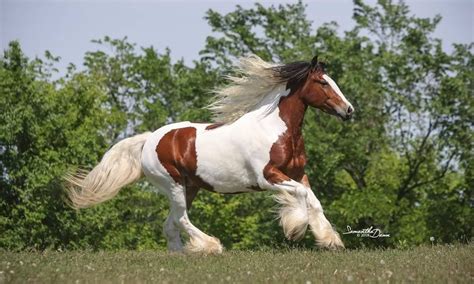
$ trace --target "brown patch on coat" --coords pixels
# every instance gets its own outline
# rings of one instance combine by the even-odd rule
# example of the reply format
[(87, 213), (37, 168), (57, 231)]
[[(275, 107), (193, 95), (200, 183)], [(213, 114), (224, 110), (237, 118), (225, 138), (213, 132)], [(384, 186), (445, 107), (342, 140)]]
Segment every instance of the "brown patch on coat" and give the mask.
[(200, 187), (213, 191), (213, 187), (196, 174), (197, 166), (197, 157), (195, 144), (196, 136), (196, 128), (192, 127), (186, 127), (184, 128), (174, 129), (165, 134), (160, 140), (156, 148), (156, 152), (160, 162), (176, 183), (183, 185), (186, 189), (186, 197), (189, 208)]
[(279, 107), (281, 119), (285, 122), (287, 129), (272, 146), (270, 150), (270, 160), (263, 170), (263, 174), (266, 180), (273, 184), (275, 184), (292, 179), (298, 181), (304, 177), (304, 167), (306, 163), (306, 159), (302, 129), (305, 112), (307, 107), (300, 96), (300, 92), (296, 92), (292, 91), (289, 95), (280, 99)]
[(206, 127), (205, 130), (210, 130), (215, 129), (224, 125), (224, 123), (213, 123), (215, 124), (211, 124)]

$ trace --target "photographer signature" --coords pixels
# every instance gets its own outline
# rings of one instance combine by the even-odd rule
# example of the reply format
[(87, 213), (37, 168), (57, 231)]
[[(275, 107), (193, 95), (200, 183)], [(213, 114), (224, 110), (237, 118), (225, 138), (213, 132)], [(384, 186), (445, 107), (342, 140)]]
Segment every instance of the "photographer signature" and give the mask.
[(356, 234), (358, 238), (359, 237), (379, 238), (382, 237), (390, 237), (390, 234), (384, 234), (380, 229), (374, 228), (372, 226), (368, 228), (360, 230), (351, 230), (353, 229), (349, 226), (347, 226), (347, 231), (342, 234)]

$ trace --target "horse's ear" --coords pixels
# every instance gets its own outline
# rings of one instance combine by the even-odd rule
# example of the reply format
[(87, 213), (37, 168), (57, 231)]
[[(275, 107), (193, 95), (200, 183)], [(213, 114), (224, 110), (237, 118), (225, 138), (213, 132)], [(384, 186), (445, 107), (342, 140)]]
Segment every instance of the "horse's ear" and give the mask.
[(313, 71), (316, 67), (318, 63), (318, 56), (316, 56), (318, 55), (314, 56), (311, 62), (311, 69), (313, 69)]

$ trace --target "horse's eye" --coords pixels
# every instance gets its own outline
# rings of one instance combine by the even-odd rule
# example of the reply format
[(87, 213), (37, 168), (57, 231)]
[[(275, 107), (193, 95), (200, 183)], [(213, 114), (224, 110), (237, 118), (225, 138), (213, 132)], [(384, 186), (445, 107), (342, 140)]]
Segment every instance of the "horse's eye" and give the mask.
[(315, 80), (316, 82), (321, 84), (324, 85), (328, 85), (329, 84), (326, 80), (322, 79), (324, 80)]

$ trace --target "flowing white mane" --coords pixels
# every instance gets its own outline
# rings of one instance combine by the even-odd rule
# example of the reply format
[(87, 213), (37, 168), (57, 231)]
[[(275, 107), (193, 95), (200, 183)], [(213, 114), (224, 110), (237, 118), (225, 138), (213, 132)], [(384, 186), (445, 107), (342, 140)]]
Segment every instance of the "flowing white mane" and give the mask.
[(242, 116), (255, 108), (255, 106), (261, 102), (265, 96), (282, 83), (281, 79), (277, 76), (272, 68), (278, 65), (266, 62), (256, 55), (240, 58), (238, 63), (234, 67), (234, 71), (242, 76), (228, 76), (229, 84), (220, 88), (214, 90), (216, 100), (207, 107), (212, 111), (214, 121), (224, 123), (230, 123), (238, 119)]

